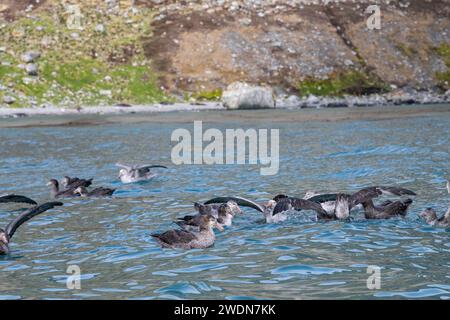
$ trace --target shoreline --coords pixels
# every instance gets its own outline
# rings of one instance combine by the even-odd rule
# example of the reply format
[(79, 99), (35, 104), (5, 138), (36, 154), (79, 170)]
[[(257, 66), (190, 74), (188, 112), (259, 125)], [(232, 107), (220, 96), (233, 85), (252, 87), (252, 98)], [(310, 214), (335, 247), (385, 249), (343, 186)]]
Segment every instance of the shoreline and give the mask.
[(214, 110), (226, 110), (220, 103), (216, 102), (213, 103), (209, 102), (207, 103), (192, 104), (186, 103), (160, 104), (146, 105), (120, 106), (91, 106), (77, 109), (75, 108), (51, 107), (43, 108), (16, 108), (0, 107), (0, 117), (9, 118), (15, 118), (40, 115), (41, 116), (45, 115), (49, 116), (62, 115), (81, 115), (104, 114), (110, 115), (115, 114), (149, 113), (156, 112), (191, 111)]
[[(42, 109), (22, 117), (2, 117), (2, 115), (11, 115), (17, 110), (0, 108), (0, 128), (19, 128), (53, 126), (83, 126), (128, 123), (138, 124), (143, 123), (193, 123), (193, 121), (203, 121), (209, 123), (233, 122), (245, 127), (245, 123), (253, 121), (260, 123), (299, 123), (309, 121), (329, 122), (366, 120), (371, 121), (433, 116), (450, 114), (450, 102), (439, 104), (397, 105), (387, 106), (328, 108), (288, 108), (241, 110), (227, 110), (217, 103), (210, 103), (202, 105), (189, 105), (189, 108), (185, 108), (186, 104), (179, 104), (169, 105), (124, 107), (126, 108), (112, 107), (85, 108), (86, 112), (74, 110), (52, 110), (50, 114), (48, 109)], [(107, 108), (98, 113), (99, 108)]]

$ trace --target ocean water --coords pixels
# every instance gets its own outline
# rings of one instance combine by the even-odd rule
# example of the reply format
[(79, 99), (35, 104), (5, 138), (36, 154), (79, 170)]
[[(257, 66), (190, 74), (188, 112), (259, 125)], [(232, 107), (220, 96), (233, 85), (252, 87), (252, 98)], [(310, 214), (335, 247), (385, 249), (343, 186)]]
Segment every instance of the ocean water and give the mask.
[[(211, 113), (198, 113), (205, 129), (266, 128), (280, 130), (280, 167), (277, 176), (261, 176), (259, 165), (174, 165), (171, 161), (171, 133), (178, 128), (193, 129), (192, 121), (183, 121), (183, 114), (174, 114), (178, 121), (59, 126), (0, 128), (0, 194), (14, 193), (26, 195), (40, 202), (49, 201), (49, 190), (45, 183), (51, 178), (61, 179), (65, 175), (94, 178), (94, 185), (118, 188), (113, 199), (63, 199), (64, 205), (34, 218), (22, 226), (11, 241), (11, 255), (0, 256), (0, 299), (345, 299), (390, 299), (417, 298), (450, 299), (450, 229), (427, 226), (417, 215), (426, 207), (433, 207), (441, 214), (448, 208), (450, 197), (445, 190), (445, 178), (450, 176), (449, 134), (450, 120), (448, 114), (387, 120), (307, 121), (271, 121), (277, 114), (290, 111), (266, 111), (253, 120), (247, 118), (208, 122)], [(377, 221), (365, 220), (361, 211), (352, 212), (352, 220), (344, 222), (313, 222), (314, 212), (291, 213), (287, 221), (277, 224), (264, 224), (260, 212), (244, 207), (244, 215), (236, 217), (233, 225), (217, 235), (215, 246), (207, 249), (185, 250), (161, 249), (149, 234), (177, 227), (171, 222), (178, 217), (194, 213), (193, 203), (222, 195), (238, 195), (262, 202), (280, 193), (302, 197), (307, 190), (353, 192), (370, 185), (395, 185), (413, 189), (417, 194), (406, 218)], [(124, 185), (117, 179), (118, 169), (114, 164), (119, 161), (168, 165), (169, 170), (159, 169), (160, 176), (150, 182)], [(5, 225), (25, 206), (20, 204), (2, 204), (0, 208), (1, 225)], [(69, 289), (66, 284), (68, 266), (77, 265), (81, 271), (81, 289)], [(368, 266), (380, 267), (380, 289), (367, 289)]]

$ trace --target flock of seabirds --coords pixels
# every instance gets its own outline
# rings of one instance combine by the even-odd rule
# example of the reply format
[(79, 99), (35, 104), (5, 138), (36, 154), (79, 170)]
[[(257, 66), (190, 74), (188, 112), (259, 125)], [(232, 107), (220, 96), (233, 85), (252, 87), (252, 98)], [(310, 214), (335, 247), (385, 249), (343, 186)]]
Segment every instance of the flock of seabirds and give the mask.
[[(267, 223), (278, 223), (287, 219), (287, 214), (292, 211), (311, 210), (316, 212), (316, 221), (345, 220), (349, 218), (351, 211), (360, 208), (364, 210), (365, 219), (387, 219), (395, 217), (405, 217), (408, 209), (413, 200), (407, 196), (416, 196), (415, 192), (407, 189), (393, 186), (371, 186), (362, 189), (353, 194), (341, 193), (325, 193), (307, 192), (303, 198), (298, 198), (280, 194), (265, 203), (258, 203), (248, 199), (236, 196), (228, 197), (217, 197), (209, 200), (204, 203), (194, 203), (196, 214), (182, 217), (175, 222), (180, 228), (152, 235), (162, 247), (187, 249), (211, 247), (215, 241), (214, 229), (221, 231), (226, 227), (230, 227), (235, 216), (243, 213), (241, 207), (247, 207), (252, 208), (262, 213)], [(22, 224), (37, 215), (58, 206), (63, 206), (62, 202), (54, 201), (39, 205), (33, 200), (24, 196), (11, 194), (0, 197), (0, 203), (12, 202), (29, 204), (34, 206), (21, 213), (8, 224), (4, 229), (0, 229), (0, 254), (6, 254), (10, 252), (9, 243), (13, 235)], [(115, 189), (100, 187), (88, 191), (94, 179), (88, 179), (72, 178), (67, 176), (62, 179), (62, 190), (57, 179), (52, 179), (47, 183), (51, 188), (51, 198), (94, 197), (108, 197), (113, 195)], [(131, 183), (151, 180), (158, 174), (151, 170), (157, 168), (168, 168), (161, 165), (131, 165), (115, 164), (120, 167), (119, 178), (124, 183)], [(428, 224), (435, 226), (450, 227), (450, 206), (446, 213), (439, 217), (433, 208), (428, 208), (419, 214)], [(377, 205), (372, 200), (382, 195), (399, 197), (399, 200), (387, 200)], [(450, 181), (447, 181), (447, 190), (450, 195)]]

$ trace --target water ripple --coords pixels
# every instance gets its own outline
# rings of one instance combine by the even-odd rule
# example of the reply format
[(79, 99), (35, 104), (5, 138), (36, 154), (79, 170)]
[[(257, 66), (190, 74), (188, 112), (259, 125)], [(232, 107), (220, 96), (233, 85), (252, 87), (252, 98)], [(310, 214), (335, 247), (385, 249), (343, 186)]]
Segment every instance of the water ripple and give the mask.
[[(246, 119), (233, 122), (208, 122), (209, 114), (197, 113), (205, 119), (205, 125), (224, 130), (228, 128), (280, 128), (280, 170), (276, 176), (260, 176), (257, 166), (231, 165), (214, 166), (172, 165), (170, 161), (171, 145), (170, 136), (174, 129), (192, 125), (179, 122), (181, 114), (173, 113), (174, 123), (113, 124), (97, 126), (16, 128), (0, 129), (0, 175), (0, 194), (20, 192), (41, 202), (49, 200), (49, 191), (45, 185), (48, 179), (71, 175), (94, 178), (94, 185), (118, 188), (113, 199), (67, 199), (64, 206), (36, 217), (18, 230), (11, 244), (11, 255), (0, 257), (0, 299), (256, 299), (379, 298), (383, 299), (414, 298), (450, 299), (449, 278), (450, 229), (427, 226), (418, 216), (422, 209), (430, 206), (442, 213), (447, 209), (449, 200), (445, 187), (445, 177), (450, 177), (448, 141), (449, 117), (427, 117), (377, 121), (313, 122), (264, 124)], [(315, 223), (313, 212), (292, 213), (287, 221), (279, 224), (264, 224), (260, 213), (247, 207), (234, 221), (234, 225), (217, 235), (216, 245), (208, 249), (186, 251), (159, 248), (150, 234), (176, 227), (173, 222), (177, 217), (194, 213), (193, 202), (231, 194), (241, 195), (262, 203), (280, 193), (302, 197), (307, 190), (355, 192), (364, 186), (392, 184), (410, 188), (418, 193), (406, 219), (367, 221), (361, 211), (354, 211), (350, 222)], [(152, 182), (124, 185), (117, 179), (117, 161), (163, 164), (169, 166)], [(368, 266), (381, 267), (382, 289), (375, 291), (366, 288)], [(81, 272), (81, 290), (66, 289), (69, 265), (79, 265)], [(0, 218), (5, 226), (25, 206), (13, 204), (1, 204)], [(263, 114), (276, 117), (280, 111), (265, 110)], [(333, 110), (323, 110), (332, 116)]]

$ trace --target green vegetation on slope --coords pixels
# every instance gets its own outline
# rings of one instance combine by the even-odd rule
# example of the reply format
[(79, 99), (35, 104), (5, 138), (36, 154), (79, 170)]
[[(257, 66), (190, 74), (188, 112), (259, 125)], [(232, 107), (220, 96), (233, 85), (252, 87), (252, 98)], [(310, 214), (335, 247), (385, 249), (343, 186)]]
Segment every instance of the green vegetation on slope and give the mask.
[(297, 87), (301, 96), (315, 95), (318, 96), (342, 96), (346, 94), (355, 95), (363, 95), (375, 93), (388, 92), (388, 86), (384, 83), (377, 79), (359, 71), (351, 70), (344, 73), (340, 73), (332, 76), (327, 79), (307, 79), (299, 83)]
[(446, 65), (447, 69), (445, 72), (437, 72), (436, 74), (436, 78), (439, 82), (439, 86), (443, 89), (445, 90), (449, 90), (450, 88), (450, 44), (444, 43), (439, 46), (440, 47), (435, 48), (435, 52), (441, 57)]
[[(0, 90), (0, 103), (5, 95), (13, 96), (17, 101), (11, 106), (24, 107), (49, 103), (72, 107), (84, 105), (99, 105), (120, 102), (135, 104), (144, 104), (170, 100), (157, 85), (157, 75), (153, 72), (141, 46), (141, 35), (151, 35), (150, 23), (154, 14), (147, 8), (121, 10), (114, 14), (104, 12), (102, 8), (83, 2), (81, 9), (81, 30), (69, 28), (67, 24), (68, 15), (65, 6), (55, 5), (37, 11), (32, 15), (24, 17), (0, 27), (0, 42), (4, 48), (0, 53), (0, 84), (4, 90)], [(25, 64), (21, 59), (21, 55), (29, 51), (36, 51), (42, 54), (35, 62), (38, 67), (38, 76), (29, 76), (24, 68)]]

